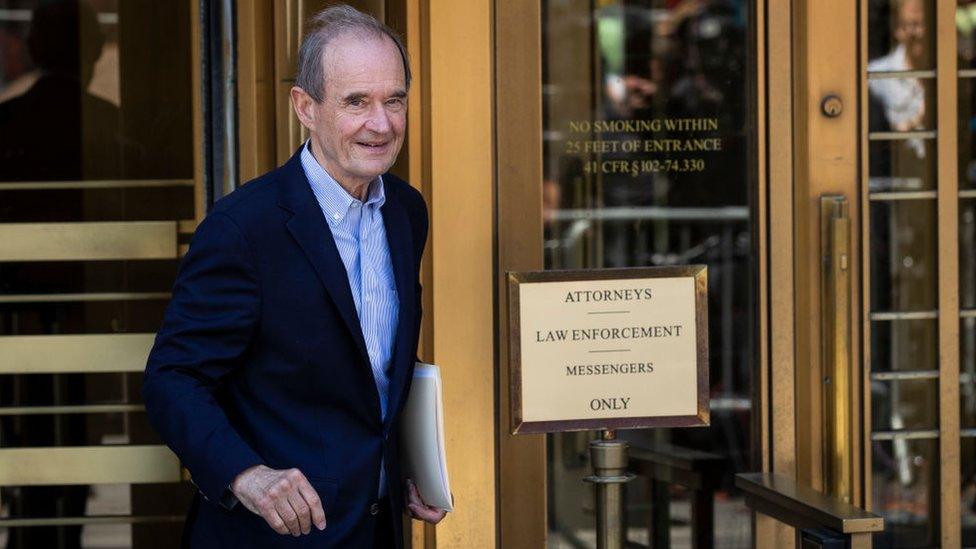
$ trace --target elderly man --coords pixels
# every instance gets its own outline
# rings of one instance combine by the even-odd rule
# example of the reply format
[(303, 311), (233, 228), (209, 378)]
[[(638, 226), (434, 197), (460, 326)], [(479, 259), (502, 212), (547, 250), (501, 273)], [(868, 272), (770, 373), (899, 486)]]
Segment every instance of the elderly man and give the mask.
[(188, 468), (197, 487), (183, 539), (189, 547), (401, 547), (403, 505), (414, 517), (436, 523), (445, 513), (425, 505), (410, 482), (405, 497), (398, 463), (396, 422), (410, 384), (420, 325), (419, 267), (429, 222), (422, 196), (401, 180), (387, 173), (403, 144), (410, 73), (406, 52), (398, 36), (376, 20), (345, 6), (326, 9), (314, 17), (300, 51), (297, 81), (290, 93), (294, 110), (311, 137), (285, 165), (249, 183), (219, 202), (200, 226), (180, 270), (169, 307), (147, 365), (143, 391), (150, 421)]

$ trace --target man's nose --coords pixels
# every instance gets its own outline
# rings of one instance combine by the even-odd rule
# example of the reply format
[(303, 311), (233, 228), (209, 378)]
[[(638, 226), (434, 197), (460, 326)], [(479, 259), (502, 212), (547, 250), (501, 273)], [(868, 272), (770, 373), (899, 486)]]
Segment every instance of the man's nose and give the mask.
[(376, 105), (370, 110), (366, 124), (366, 128), (371, 131), (378, 133), (388, 133), (391, 127), (389, 115), (383, 105)]

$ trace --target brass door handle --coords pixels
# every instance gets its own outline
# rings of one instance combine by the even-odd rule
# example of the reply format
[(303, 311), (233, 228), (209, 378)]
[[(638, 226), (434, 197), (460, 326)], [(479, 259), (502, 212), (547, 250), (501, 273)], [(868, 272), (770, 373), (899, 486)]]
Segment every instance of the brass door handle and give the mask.
[(822, 254), (821, 331), (823, 375), (822, 394), (825, 419), (823, 463), (825, 486), (829, 494), (850, 503), (853, 495), (853, 438), (855, 415), (853, 404), (854, 379), (852, 369), (851, 344), (851, 288), (850, 247), (851, 225), (848, 202), (844, 196), (821, 196), (821, 250)]

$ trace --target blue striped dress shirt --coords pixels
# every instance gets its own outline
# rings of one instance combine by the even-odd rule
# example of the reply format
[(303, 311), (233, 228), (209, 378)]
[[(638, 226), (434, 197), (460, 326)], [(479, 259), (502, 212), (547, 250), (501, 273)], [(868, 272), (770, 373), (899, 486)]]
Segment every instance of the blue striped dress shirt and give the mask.
[[(387, 414), (389, 381), (388, 370), (391, 363), (394, 339), (398, 323), (399, 303), (381, 208), (385, 202), (385, 193), (382, 178), (378, 178), (369, 184), (366, 200), (362, 202), (351, 196), (321, 166), (310, 151), (310, 146), (307, 141), (301, 153), (301, 161), (304, 171), (327, 222), (344, 265), (368, 354), (379, 397), (382, 418)], [(384, 474), (381, 466), (380, 486), (381, 496), (385, 491)]]

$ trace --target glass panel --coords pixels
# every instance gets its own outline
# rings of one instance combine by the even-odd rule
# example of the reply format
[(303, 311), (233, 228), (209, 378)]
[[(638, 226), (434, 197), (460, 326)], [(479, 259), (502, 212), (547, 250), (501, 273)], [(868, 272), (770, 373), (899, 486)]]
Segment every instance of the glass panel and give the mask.
[(868, 44), (869, 72), (888, 71), (922, 70), (935, 69), (935, 52), (934, 11), (934, 2), (930, 0), (870, 0), (868, 4)]
[(885, 521), (885, 531), (874, 534), (874, 548), (924, 548), (937, 547), (939, 543), (937, 516), (939, 492), (939, 451), (937, 439), (925, 440), (874, 441), (872, 445), (872, 511), (883, 516)]
[(911, 140), (886, 140), (870, 141), (869, 153), (870, 169), (869, 189), (870, 193), (887, 192), (905, 192), (935, 190), (937, 162), (935, 140), (927, 139), (913, 139)]
[(962, 469), (961, 510), (962, 543), (963, 547), (976, 547), (976, 438), (968, 437), (961, 440), (961, 465)]
[[(142, 402), (139, 394), (142, 378), (142, 373), (99, 372), (99, 373), (59, 374), (31, 374), (27, 375), (11, 374), (0, 375), (0, 386), (5, 390), (0, 395), (0, 411), (7, 407), (103, 404), (137, 404)], [(15, 438), (9, 436), (0, 441), (0, 446), (16, 445)], [(111, 421), (112, 417), (104, 420)]]
[(960, 425), (962, 429), (976, 429), (976, 318), (963, 318), (961, 322), (960, 367), (960, 406), (961, 420)]
[(59, 293), (110, 292), (169, 292), (178, 267), (178, 260), (168, 260), (124, 261), (99, 261), (87, 262), (84, 277), (76, 277), (76, 272), (63, 262), (10, 262), (0, 264), (0, 273), (9, 272), (19, 274), (1, 278), (3, 285), (0, 289), (0, 295)]
[(91, 302), (68, 302), (0, 304), (0, 335), (68, 335), (74, 334), (153, 333), (161, 324), (166, 300), (148, 300)]
[[(109, 515), (148, 515), (134, 510), (134, 502), (148, 494), (152, 495), (179, 490), (185, 493), (181, 496), (187, 499), (192, 496), (193, 486), (187, 483), (182, 485), (164, 484), (149, 484), (136, 487), (128, 484), (107, 484), (88, 486), (4, 487), (5, 494), (21, 494), (5, 510), (8, 514), (4, 519), (32, 518), (38, 514), (37, 510), (46, 508), (48, 516), (54, 516), (60, 507), (73, 516), (95, 517)], [(121, 547), (120, 541), (131, 540), (135, 531), (137, 536), (140, 527), (129, 524), (91, 524), (82, 526), (64, 527), (66, 537), (80, 540), (81, 547), (94, 549)], [(171, 498), (160, 500), (150, 517), (162, 524), (156, 524), (164, 531), (181, 530), (180, 522), (186, 511), (184, 506)], [(36, 528), (18, 528), (0, 531), (0, 547), (27, 547)], [(72, 508), (63, 507), (78, 501), (86, 501), (85, 505)], [(44, 546), (54, 549), (57, 545)]]
[(876, 321), (871, 324), (871, 372), (881, 372), (920, 370), (938, 370), (938, 327), (936, 319), (914, 320)]
[(959, 246), (960, 254), (959, 258), (960, 264), (960, 307), (965, 310), (971, 310), (976, 309), (976, 199), (962, 199), (959, 205)]
[(956, 16), (958, 59), (958, 68), (962, 70), (971, 69), (976, 69), (976, 0), (957, 0), (956, 5)]
[(960, 189), (976, 189), (976, 79), (970, 78), (959, 78), (958, 101), (958, 125), (959, 175)]
[[(936, 89), (935, 80), (930, 78), (873, 78), (869, 79), (869, 132), (903, 132), (931, 130), (935, 128), (936, 112)], [(905, 141), (904, 146), (914, 157), (921, 157), (925, 152), (922, 139), (911, 138)]]
[[(961, 190), (976, 190), (976, 80), (968, 77), (958, 79), (958, 117), (959, 185)], [(964, 199), (959, 203), (959, 305), (964, 311), (976, 309), (976, 200)], [(976, 430), (976, 318), (964, 317), (960, 323), (960, 429)], [(964, 547), (976, 547), (976, 438), (971, 433), (961, 439), (961, 539)], [(976, 0), (958, 0), (956, 7), (956, 20), (959, 70), (976, 70)]]
[[(936, 130), (936, 80), (932, 72), (900, 75), (890, 73), (935, 70), (934, 2), (930, 0), (868, 0), (868, 130), (875, 139), (870, 139), (868, 188), (871, 193), (938, 190), (936, 139), (917, 136), (881, 141), (877, 133)], [(874, 194), (868, 206), (869, 301), (871, 313), (936, 312), (938, 292), (937, 202), (933, 197), (896, 200)], [(871, 509), (885, 517), (885, 531), (874, 536), (874, 547), (932, 547), (938, 545), (939, 450), (937, 440), (899, 440), (873, 441), (871, 451)], [(939, 369), (938, 324), (937, 319), (899, 319), (871, 322), (871, 372), (898, 372)], [(938, 379), (871, 379), (871, 432), (938, 429)]]
[[(754, 165), (748, 96), (753, 55), (747, 40), (752, 1), (678, 3), (668, 0), (584, 2), (549, 0), (542, 3), (545, 266), (549, 269), (708, 264), (709, 275), (711, 427), (706, 429), (649, 430), (620, 433), (635, 446), (669, 445), (698, 449), (716, 460), (723, 480), (715, 496), (714, 536), (705, 546), (751, 547), (751, 523), (741, 495), (734, 490), (733, 474), (757, 468), (751, 451), (754, 345), (756, 320), (749, 174)], [(592, 488), (580, 480), (590, 472), (586, 445), (595, 433), (568, 433), (548, 436), (550, 547), (593, 547)], [(646, 539), (646, 509), (651, 497), (646, 483), (634, 483), (628, 489), (631, 541)], [(672, 483), (666, 495), (673, 517), (683, 517), (691, 502), (691, 491)], [(699, 530), (685, 519), (672, 523), (671, 540), (689, 540)]]
[(909, 429), (938, 429), (938, 408), (932, 405), (938, 400), (938, 379), (921, 379), (919, 380), (871, 380), (872, 431), (883, 431)]
[[(88, 503), (85, 509), (79, 509), (76, 516), (123, 515), (132, 513), (131, 494), (131, 484), (102, 484), (90, 487), (84, 486), (75, 488), (88, 492)], [(104, 539), (108, 532), (102, 533), (90, 526), (85, 526), (85, 540), (82, 544), (83, 547), (103, 548), (116, 547), (111, 538)], [(160, 515), (173, 515), (178, 518), (185, 514), (186, 509), (170, 505), (168, 509), (161, 509)], [(19, 506), (11, 506), (10, 515), (3, 518), (32, 518)], [(108, 531), (129, 530), (130, 525), (101, 525), (113, 527)], [(52, 487), (51, 494), (66, 493), (65, 487)], [(11, 487), (11, 491), (21, 490), (21, 487)], [(170, 528), (180, 529), (180, 525), (171, 525)], [(90, 538), (102, 538), (100, 543)], [(5, 538), (0, 533), (0, 542)], [(53, 495), (52, 497), (65, 497), (62, 495)], [(187, 485), (188, 490), (192, 485)], [(96, 531), (90, 533), (90, 529)], [(116, 537), (115, 539), (126, 539)]]
[[(934, 33), (930, 31), (929, 22), (934, 20), (932, 3), (921, 0), (872, 0), (869, 4), (868, 73), (926, 70), (934, 68)], [(935, 79), (914, 77), (870, 78), (868, 83), (869, 91), (869, 132), (902, 132), (934, 129), (935, 119)], [(875, 177), (896, 177), (906, 169), (913, 170), (904, 175), (910, 177), (929, 173), (926, 163), (933, 163), (931, 151), (922, 139), (913, 138), (889, 145), (887, 150), (871, 150), (872, 191)]]
[[(161, 3), (108, 0), (22, 0), (0, 14), (0, 223), (182, 220), (195, 218), (191, 37), (191, 2)], [(139, 261), (0, 262), (0, 297), (46, 293), (169, 292), (177, 260)], [(77, 487), (5, 487), (0, 494), (1, 513), (27, 518), (51, 518), (103, 511), (144, 515), (180, 515), (187, 506), (189, 488), (174, 484), (165, 486)], [(73, 334), (152, 333), (158, 328), (166, 299), (88, 302), (0, 303), (0, 336)], [(141, 412), (0, 416), (0, 445), (4, 448), (80, 445), (160, 443)], [(43, 406), (140, 402), (141, 374), (25, 374), (0, 376), (0, 406)], [(143, 524), (129, 526), (0, 528), (0, 544), (9, 548), (178, 546), (180, 528), (170, 524), (161, 530)], [(120, 180), (154, 182), (152, 188), (76, 188)]]
[(901, 200), (897, 201), (872, 201), (870, 205), (871, 311), (920, 311), (936, 309), (937, 287), (936, 200)]
[[(21, 435), (3, 438), (0, 448), (42, 448), (109, 445), (125, 445), (131, 442), (128, 431), (150, 429), (145, 412), (127, 412), (125, 413), (71, 413), (49, 414), (26, 414), (18, 416), (2, 416), (0, 420), (5, 428), (15, 431)], [(49, 379), (36, 379), (32, 381), (48, 381), (53, 377), (55, 382), (54, 386), (76, 391), (74, 385), (81, 385), (80, 389), (85, 390), (86, 386), (77, 379), (78, 374), (45, 377)], [(25, 382), (15, 389), (22, 395), (29, 395), (31, 391), (39, 392), (45, 389), (51, 389), (52, 385), (30, 387)], [(139, 444), (163, 444), (159, 439), (145, 438)], [(133, 387), (131, 391), (138, 392), (138, 387)]]
[(193, 186), (148, 188), (110, 189), (36, 189), (20, 190), (4, 189), (4, 182), (0, 181), (0, 222), (28, 222), (33, 223), (63, 221), (153, 221), (171, 219), (192, 219), (194, 215), (194, 190)]

